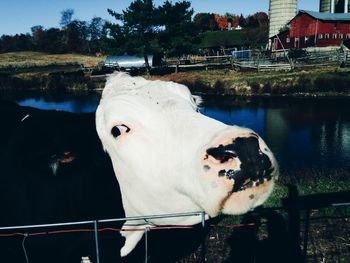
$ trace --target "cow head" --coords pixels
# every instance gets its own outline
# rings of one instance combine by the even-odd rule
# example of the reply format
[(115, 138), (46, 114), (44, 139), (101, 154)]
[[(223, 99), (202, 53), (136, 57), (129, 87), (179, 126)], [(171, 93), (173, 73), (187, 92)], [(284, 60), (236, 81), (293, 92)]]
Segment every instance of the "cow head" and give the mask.
[[(97, 132), (105, 149), (110, 155), (116, 176), (120, 185), (124, 209), (127, 216), (164, 214), (182, 212), (205, 211), (209, 216), (214, 217), (221, 213), (230, 214), (241, 214), (263, 203), (271, 193), (278, 170), (274, 156), (261, 138), (251, 130), (235, 126), (229, 126), (200, 114), (197, 109), (199, 98), (192, 95), (186, 86), (171, 82), (146, 80), (140, 77), (134, 78), (124, 74), (113, 74), (108, 78), (96, 115)], [(173, 219), (151, 220), (153, 224), (197, 224), (200, 218), (188, 217)], [(139, 232), (133, 236), (129, 231), (126, 235), (126, 243), (122, 251), (122, 256), (130, 252), (141, 237)]]

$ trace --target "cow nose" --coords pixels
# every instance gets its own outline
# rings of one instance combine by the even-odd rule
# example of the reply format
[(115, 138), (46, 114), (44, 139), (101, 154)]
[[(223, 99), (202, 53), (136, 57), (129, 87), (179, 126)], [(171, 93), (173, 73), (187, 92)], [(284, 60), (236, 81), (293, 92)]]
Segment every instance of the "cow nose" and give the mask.
[[(258, 136), (251, 136), (249, 137), (241, 137), (235, 138), (229, 145), (220, 145), (217, 147), (207, 149), (207, 154), (215, 159), (217, 163), (214, 165), (225, 168), (218, 171), (218, 177), (225, 177), (230, 180), (234, 180), (232, 192), (235, 192), (259, 185), (272, 179), (272, 173), (274, 169), (271, 161), (267, 154), (263, 153), (259, 145)], [(225, 164), (234, 159), (238, 159), (240, 164), (239, 167), (230, 168)]]

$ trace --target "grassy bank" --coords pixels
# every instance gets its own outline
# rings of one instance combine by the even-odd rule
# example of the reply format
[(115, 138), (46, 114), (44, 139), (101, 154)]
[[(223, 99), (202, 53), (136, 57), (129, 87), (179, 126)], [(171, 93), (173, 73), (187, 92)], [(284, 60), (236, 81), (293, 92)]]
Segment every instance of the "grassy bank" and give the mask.
[[(194, 92), (208, 94), (221, 94), (245, 96), (257, 95), (262, 96), (278, 95), (307, 96), (350, 96), (350, 68), (341, 68), (333, 66), (333, 67), (312, 68), (307, 70), (296, 70), (288, 72), (238, 72), (227, 69), (218, 70), (182, 72), (159, 75), (154, 75), (147, 78), (154, 79), (170, 80), (187, 85)], [(57, 81), (64, 79), (64, 83), (58, 84), (59, 87), (65, 86), (69, 89), (83, 89), (88, 86), (92, 88), (102, 88), (104, 84), (103, 79), (96, 85), (87, 78), (83, 78), (71, 77), (81, 69), (80, 65), (87, 67), (93, 67), (106, 58), (102, 57), (97, 57), (74, 54), (58, 54), (54, 55), (38, 52), (15, 52), (0, 54), (0, 87), (2, 89), (23, 87), (25, 89), (46, 89), (48, 86), (54, 89)], [(67, 76), (67, 71), (72, 73)]]
[(169, 80), (184, 84), (188, 86), (195, 92), (236, 95), (292, 95), (311, 96), (316, 94), (325, 96), (342, 95), (350, 95), (350, 68), (328, 67), (300, 71), (282, 72), (237, 72), (229, 70), (219, 70), (175, 73), (162, 76), (152, 76), (151, 79), (156, 79)]
[(92, 80), (84, 74), (83, 67), (88, 68), (96, 66), (99, 62), (103, 61), (106, 57), (98, 57), (76, 54), (48, 54), (40, 52), (15, 52), (0, 54), (0, 89), (5, 90), (13, 89), (20, 90), (51, 90), (55, 91), (72, 90), (79, 90), (100, 89), (104, 87), (104, 82)]
[(49, 54), (41, 52), (12, 52), (0, 54), (0, 68), (17, 68), (44, 67), (51, 66), (74, 65), (74, 64), (81, 65), (81, 64), (87, 67), (91, 67), (96, 66), (99, 62), (104, 60), (104, 57), (99, 57), (89, 56), (77, 54)]

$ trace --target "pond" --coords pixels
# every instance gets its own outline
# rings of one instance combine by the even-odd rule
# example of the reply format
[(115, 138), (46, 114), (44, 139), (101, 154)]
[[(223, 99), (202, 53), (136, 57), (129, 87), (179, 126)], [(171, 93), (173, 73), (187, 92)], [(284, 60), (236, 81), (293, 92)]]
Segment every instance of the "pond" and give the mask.
[[(206, 96), (201, 107), (201, 112), (206, 115), (228, 124), (243, 126), (253, 129), (261, 135), (274, 153), (280, 165), (282, 172), (291, 173), (302, 170), (330, 172), (341, 169), (350, 171), (350, 99), (330, 98), (287, 98), (283, 97), (259, 98), (250, 98), (219, 96)], [(42, 109), (55, 109), (78, 113), (89, 112), (94, 112), (98, 104), (100, 95), (95, 93), (79, 94), (3, 94), (2, 99), (14, 101), (23, 106), (30, 106)]]

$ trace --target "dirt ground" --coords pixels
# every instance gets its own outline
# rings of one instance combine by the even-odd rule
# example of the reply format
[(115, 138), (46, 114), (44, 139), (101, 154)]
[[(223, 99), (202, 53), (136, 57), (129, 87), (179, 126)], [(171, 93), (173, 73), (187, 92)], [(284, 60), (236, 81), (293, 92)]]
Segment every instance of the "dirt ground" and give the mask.
[[(290, 224), (285, 219), (285, 215), (280, 216), (278, 212), (255, 221), (254, 225), (239, 226), (229, 225), (224, 221), (220, 223), (221, 227), (211, 227), (210, 233), (200, 247), (193, 253), (189, 256), (178, 261), (178, 263), (221, 262), (227, 263), (232, 262), (246, 263), (255, 262), (289, 262), (293, 263), (297, 262), (318, 263), (322, 262), (346, 263), (350, 262), (350, 215), (336, 209), (331, 209), (334, 211), (311, 211), (310, 216), (310, 221), (307, 244), (307, 252), (306, 259), (303, 252), (305, 237), (305, 229), (306, 223), (304, 215), (301, 216), (299, 236), (295, 236), (288, 231)], [(251, 221), (247, 218), (242, 218), (248, 222)]]

